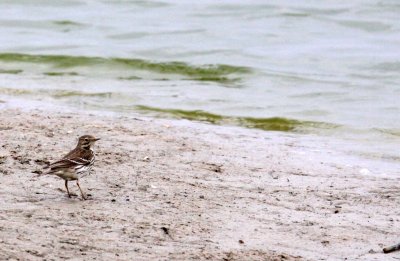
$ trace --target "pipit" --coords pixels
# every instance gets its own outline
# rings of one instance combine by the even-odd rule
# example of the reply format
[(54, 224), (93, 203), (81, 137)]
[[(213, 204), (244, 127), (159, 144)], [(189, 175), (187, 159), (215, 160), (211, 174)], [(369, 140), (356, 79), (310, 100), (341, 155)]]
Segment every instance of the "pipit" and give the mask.
[(98, 139), (90, 135), (85, 135), (80, 137), (77, 146), (60, 160), (52, 163), (45, 167), (45, 169), (50, 169), (49, 171), (43, 174), (48, 174), (55, 175), (65, 180), (65, 186), (69, 197), (71, 197), (68, 187), (68, 181), (72, 181), (76, 180), (76, 183), (82, 195), (82, 199), (87, 200), (79, 184), (79, 179), (89, 174), (94, 163), (95, 157), (92, 147)]

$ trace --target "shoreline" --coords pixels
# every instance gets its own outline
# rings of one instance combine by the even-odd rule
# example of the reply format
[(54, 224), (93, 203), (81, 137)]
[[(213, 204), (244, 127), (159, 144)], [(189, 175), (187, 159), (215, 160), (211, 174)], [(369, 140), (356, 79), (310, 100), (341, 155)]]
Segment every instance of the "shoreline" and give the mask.
[[(361, 164), (352, 162), (352, 158), (335, 149), (335, 143), (324, 143), (317, 137), (295, 134), (262, 131), (189, 122), (182, 120), (155, 119), (138, 115), (134, 117), (93, 114), (75, 111), (63, 112), (29, 109), (22, 110), (5, 106), (0, 112), (2, 146), (0, 150), (0, 173), (3, 183), (1, 187), (0, 241), (3, 251), (0, 257), (27, 259), (58, 258), (112, 258), (122, 260), (164, 260), (213, 259), (242, 260), (246, 258), (253, 260), (313, 260), (318, 259), (341, 260), (345, 259), (378, 260), (392, 258), (397, 253), (384, 255), (381, 248), (397, 243), (400, 233), (392, 229), (400, 225), (399, 206), (400, 177), (379, 166), (372, 172)], [(92, 134), (102, 139), (95, 147), (96, 156), (95, 173), (80, 182), (85, 192), (92, 194), (92, 200), (82, 201), (66, 197), (62, 180), (48, 176), (38, 178), (31, 172), (42, 168), (42, 161), (53, 161), (75, 146), (76, 138), (84, 134)], [(76, 193), (78, 189), (71, 184), (70, 189)]]
[[(103, 108), (99, 108), (95, 106), (74, 103), (70, 104), (51, 99), (41, 98), (31, 98), (8, 95), (0, 95), (0, 109), (20, 109), (25, 111), (38, 110), (43, 110), (49, 113), (54, 111), (62, 112), (79, 113), (118, 117), (123, 116), (128, 118), (134, 116), (141, 118), (153, 118), (159, 120), (171, 120), (176, 122), (188, 120), (189, 124), (201, 124), (231, 128), (245, 129), (250, 131), (258, 131), (270, 133), (279, 133), (283, 135), (295, 135), (303, 140), (307, 137), (305, 142), (306, 146), (309, 141), (317, 144), (328, 144), (327, 148), (333, 152), (337, 152), (346, 155), (338, 158), (352, 158), (348, 164), (353, 165), (360, 165), (362, 169), (366, 169), (373, 175), (391, 175), (400, 176), (400, 171), (396, 171), (400, 158), (396, 145), (397, 143), (396, 136), (398, 136), (396, 130), (391, 133), (386, 133), (386, 137), (381, 136), (376, 133), (372, 133), (364, 129), (358, 129), (354, 127), (339, 127), (340, 130), (336, 133), (335, 128), (322, 130), (315, 127), (305, 128), (301, 127), (300, 121), (304, 123), (309, 122), (303, 119), (298, 122), (289, 119), (277, 117), (267, 118), (255, 118), (247, 117), (214, 115), (199, 111), (190, 111), (174, 109), (162, 109), (152, 108), (143, 106), (150, 110), (137, 109), (127, 110), (123, 109), (117, 110)], [(247, 119), (248, 123), (254, 120), (262, 126), (247, 126), (237, 122)], [(212, 121), (206, 117), (221, 117), (221, 120)], [(381, 133), (383, 129), (379, 129), (375, 128), (375, 132)], [(235, 119), (232, 121), (226, 121), (223, 119)], [(333, 126), (335, 125), (340, 126), (335, 123), (327, 124)], [(284, 128), (292, 128), (294, 129), (288, 130)], [(189, 113), (196, 114), (196, 117)], [(263, 119), (266, 121), (257, 122)]]

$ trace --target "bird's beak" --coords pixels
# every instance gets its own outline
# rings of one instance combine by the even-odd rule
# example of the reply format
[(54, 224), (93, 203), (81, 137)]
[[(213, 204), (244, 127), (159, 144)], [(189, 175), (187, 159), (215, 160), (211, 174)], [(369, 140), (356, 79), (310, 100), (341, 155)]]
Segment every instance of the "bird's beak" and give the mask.
[(101, 139), (100, 138), (97, 138), (93, 139), (93, 141), (97, 141)]

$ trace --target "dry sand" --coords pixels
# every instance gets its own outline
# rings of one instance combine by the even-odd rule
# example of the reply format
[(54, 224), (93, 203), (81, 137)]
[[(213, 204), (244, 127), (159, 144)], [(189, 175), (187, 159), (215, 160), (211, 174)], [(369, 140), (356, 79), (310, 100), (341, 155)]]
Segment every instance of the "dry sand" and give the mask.
[[(218, 126), (182, 121), (55, 112), (34, 110), (24, 111), (9, 108), (0, 111), (0, 250), (0, 259), (23, 260), (200, 260), (345, 260), (400, 260), (400, 253), (382, 254), (382, 247), (400, 242), (400, 176), (361, 175), (359, 166), (340, 161), (330, 145), (315, 141), (313, 137)], [(90, 133), (101, 138), (95, 148), (96, 154), (95, 173), (81, 180), (81, 185), (91, 199), (83, 202), (79, 197), (67, 198), (62, 179), (51, 176), (36, 176), (46, 162), (55, 160), (74, 147), (78, 136)], [(75, 183), (69, 183), (72, 192), (79, 194)]]

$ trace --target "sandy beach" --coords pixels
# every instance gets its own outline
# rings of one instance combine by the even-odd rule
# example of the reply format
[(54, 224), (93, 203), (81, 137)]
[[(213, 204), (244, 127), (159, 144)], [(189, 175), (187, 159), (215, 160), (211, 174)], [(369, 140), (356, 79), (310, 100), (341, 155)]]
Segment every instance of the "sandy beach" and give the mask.
[[(400, 186), (400, 176), (363, 173), (363, 167), (345, 160), (335, 153), (331, 144), (313, 141), (313, 137), (276, 132), (268, 132), (231, 127), (223, 127), (185, 121), (156, 119), (151, 118), (55, 112), (7, 108), (0, 111), (0, 199), (0, 260), (7, 260), (283, 260), (400, 260), (400, 253), (382, 254), (382, 248), (400, 242)], [(79, 182), (90, 199), (83, 202), (80, 197), (68, 198), (62, 180), (53, 176), (36, 176), (46, 164), (59, 158), (75, 146), (78, 137), (84, 134), (92, 134), (102, 139), (95, 146), (96, 157), (95, 172)], [(70, 190), (79, 195), (77, 186), (71, 182)]]

